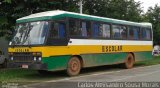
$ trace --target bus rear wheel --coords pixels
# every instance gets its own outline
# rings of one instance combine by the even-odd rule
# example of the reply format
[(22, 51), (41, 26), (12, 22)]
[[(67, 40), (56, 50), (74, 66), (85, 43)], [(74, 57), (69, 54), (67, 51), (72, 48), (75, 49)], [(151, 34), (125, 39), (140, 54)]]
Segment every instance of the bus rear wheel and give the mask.
[(135, 60), (134, 59), (133, 55), (130, 53), (127, 55), (127, 57), (124, 64), (124, 68), (129, 69), (133, 68)]
[(67, 70), (67, 74), (70, 76), (75, 76), (79, 74), (81, 69), (81, 64), (79, 58), (75, 56), (71, 57), (68, 63)]

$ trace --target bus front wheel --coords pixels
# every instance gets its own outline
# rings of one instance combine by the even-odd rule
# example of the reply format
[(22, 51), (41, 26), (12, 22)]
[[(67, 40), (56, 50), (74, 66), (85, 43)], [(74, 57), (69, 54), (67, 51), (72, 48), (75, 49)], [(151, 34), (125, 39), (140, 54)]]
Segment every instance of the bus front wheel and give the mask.
[(67, 74), (70, 76), (75, 76), (79, 74), (81, 69), (81, 64), (79, 58), (75, 56), (71, 57), (68, 63), (67, 70)]
[(124, 64), (124, 68), (129, 69), (133, 68), (133, 66), (135, 61), (133, 56), (130, 52), (127, 56), (127, 57)]

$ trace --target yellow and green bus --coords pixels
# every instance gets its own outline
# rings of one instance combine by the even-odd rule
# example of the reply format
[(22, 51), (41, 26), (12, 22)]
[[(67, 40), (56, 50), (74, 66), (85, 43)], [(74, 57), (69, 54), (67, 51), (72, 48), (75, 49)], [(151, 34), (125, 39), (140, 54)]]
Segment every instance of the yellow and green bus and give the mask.
[(125, 68), (129, 69), (133, 67), (135, 61), (142, 61), (152, 59), (152, 49), (153, 41), (152, 24), (148, 23), (140, 23), (114, 19), (95, 16), (64, 11), (54, 10), (55, 11), (50, 11), (33, 14), (16, 20), (16, 27), (14, 36), (12, 40), (9, 45), (9, 67), (15, 68), (19, 68), (34, 69), (42, 73), (46, 71), (52, 71), (65, 70), (69, 76), (74, 76), (79, 74), (82, 67), (83, 68), (97, 66), (117, 64), (122, 64)]

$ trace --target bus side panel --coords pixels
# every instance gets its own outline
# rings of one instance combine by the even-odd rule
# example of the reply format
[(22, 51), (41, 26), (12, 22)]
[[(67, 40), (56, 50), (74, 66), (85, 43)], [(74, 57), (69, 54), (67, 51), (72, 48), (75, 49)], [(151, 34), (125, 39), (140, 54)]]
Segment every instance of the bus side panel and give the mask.
[(42, 60), (42, 62), (47, 64), (49, 66), (47, 66), (49, 71), (52, 71), (63, 70), (67, 68), (67, 64), (70, 58), (70, 55), (67, 55), (63, 56), (56, 56), (48, 57), (44, 57)]
[(149, 60), (153, 58), (152, 53), (152, 51), (145, 51), (147, 52), (143, 51), (145, 52), (137, 52), (133, 53), (135, 54), (135, 60), (138, 61), (142, 61)]
[[(84, 61), (84, 67), (90, 67), (94, 66), (109, 65), (123, 63), (124, 63), (124, 62), (126, 58), (128, 53), (110, 53), (106, 54), (94, 54), (82, 55), (82, 57)], [(150, 51), (146, 51), (148, 52), (134, 52), (136, 62), (137, 61), (143, 61), (152, 59), (152, 52)]]
[(93, 54), (81, 55), (84, 61), (84, 67), (98, 66), (105, 65), (110, 65), (114, 64), (123, 63), (127, 55), (127, 53), (107, 53), (103, 54)]
[[(83, 59), (84, 65), (84, 67), (101, 66), (104, 65), (110, 65), (115, 64), (124, 63), (124, 62), (126, 58), (128, 53), (106, 53), (104, 54), (85, 54), (81, 55)], [(56, 56), (48, 57), (44, 57), (42, 60), (43, 63), (47, 63), (48, 67), (49, 72), (50, 71), (65, 70), (67, 68), (67, 64), (71, 56), (72, 55), (66, 55), (64, 56)], [(136, 61), (141, 61), (148, 60), (152, 59), (152, 52), (150, 51), (146, 52), (134, 52)]]

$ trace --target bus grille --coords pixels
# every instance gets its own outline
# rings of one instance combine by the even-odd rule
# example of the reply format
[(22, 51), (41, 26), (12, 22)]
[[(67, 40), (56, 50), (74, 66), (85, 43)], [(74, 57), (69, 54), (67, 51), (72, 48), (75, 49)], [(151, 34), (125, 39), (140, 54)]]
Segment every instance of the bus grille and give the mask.
[(34, 61), (32, 53), (14, 53), (13, 57), (13, 61), (16, 62), (33, 62)]

